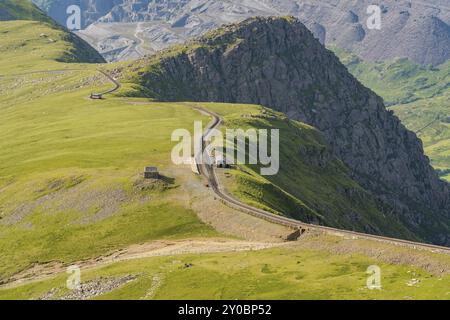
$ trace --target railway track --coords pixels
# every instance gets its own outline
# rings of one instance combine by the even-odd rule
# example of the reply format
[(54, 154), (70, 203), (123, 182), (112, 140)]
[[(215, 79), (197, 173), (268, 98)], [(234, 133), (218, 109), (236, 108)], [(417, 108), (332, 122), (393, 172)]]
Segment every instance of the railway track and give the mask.
[[(221, 186), (214, 167), (212, 159), (208, 152), (195, 154), (195, 158), (200, 174), (206, 178), (210, 187), (221, 201), (228, 206), (261, 219), (280, 225), (304, 232), (305, 231), (319, 231), (334, 234), (339, 234), (355, 238), (359, 238), (380, 241), (397, 245), (405, 246), (417, 249), (423, 249), (442, 252), (450, 254), (450, 248), (446, 247), (392, 238), (374, 235), (322, 226), (309, 224), (285, 217), (276, 215), (272, 213), (256, 208), (241, 202), (227, 193)], [(223, 119), (218, 115), (200, 106), (196, 106), (197, 110), (212, 117), (213, 121), (209, 124), (202, 137), (202, 146), (207, 141), (213, 130), (218, 128), (223, 122)]]
[[(0, 78), (13, 77), (23, 76), (28, 75), (39, 74), (43, 73), (48, 74), (60, 74), (68, 72), (77, 71), (84, 71), (81, 69), (59, 69), (57, 70), (42, 70), (27, 72), (19, 73), (15, 74), (3, 75), (0, 74)], [(108, 94), (111, 94), (117, 91), (121, 88), (121, 84), (110, 75), (106, 72), (100, 69), (97, 69), (96, 72), (101, 74), (107, 78), (114, 86), (113, 88), (103, 92), (97, 93), (92, 93), (90, 97), (91, 99), (96, 96), (101, 97)]]

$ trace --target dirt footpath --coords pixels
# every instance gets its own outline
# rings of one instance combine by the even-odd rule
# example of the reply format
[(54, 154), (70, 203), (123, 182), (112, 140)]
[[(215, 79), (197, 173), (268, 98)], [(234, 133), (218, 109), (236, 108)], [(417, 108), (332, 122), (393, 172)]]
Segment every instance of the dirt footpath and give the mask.
[[(144, 258), (193, 254), (203, 254), (229, 252), (253, 251), (290, 245), (290, 243), (250, 242), (248, 241), (223, 239), (193, 239), (174, 241), (161, 240), (137, 245), (133, 245), (125, 249), (116, 251), (108, 255), (83, 261), (74, 262), (69, 265), (76, 265), (85, 270), (89, 269), (93, 269), (117, 262)], [(26, 270), (13, 276), (5, 283), (0, 286), (0, 288), (10, 288), (33, 282), (50, 278), (60, 273), (66, 272), (68, 265), (56, 262), (45, 264), (37, 264)]]

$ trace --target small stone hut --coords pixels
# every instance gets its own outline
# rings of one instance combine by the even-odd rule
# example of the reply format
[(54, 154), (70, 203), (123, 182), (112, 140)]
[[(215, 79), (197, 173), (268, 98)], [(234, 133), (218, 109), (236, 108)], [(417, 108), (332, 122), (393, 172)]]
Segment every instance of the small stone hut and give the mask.
[(146, 167), (144, 173), (144, 178), (147, 179), (159, 179), (160, 177), (159, 172), (157, 167)]

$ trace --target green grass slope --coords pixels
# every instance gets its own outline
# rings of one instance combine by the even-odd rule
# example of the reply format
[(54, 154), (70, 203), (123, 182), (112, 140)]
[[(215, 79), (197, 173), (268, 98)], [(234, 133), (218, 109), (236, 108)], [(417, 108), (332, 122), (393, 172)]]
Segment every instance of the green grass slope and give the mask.
[[(4, 138), (0, 143), (1, 152), (0, 159), (0, 205), (1, 209), (0, 232), (2, 239), (0, 243), (1, 258), (0, 271), (2, 278), (26, 268), (35, 262), (62, 261), (67, 263), (97, 256), (136, 243), (153, 240), (217, 235), (210, 227), (203, 225), (183, 199), (179, 199), (180, 184), (171, 173), (170, 152), (172, 146), (168, 138), (173, 130), (179, 127), (188, 127), (193, 119), (198, 119), (197, 113), (182, 106), (157, 104), (143, 107), (111, 101), (100, 106), (93, 105), (87, 98), (90, 89), (77, 92), (67, 92), (63, 95), (54, 95), (10, 107), (0, 104), (0, 116), (6, 121), (0, 127), (0, 131)], [(150, 164), (157, 165), (168, 178), (167, 182), (146, 184), (140, 177), (143, 167)]]
[[(1, 53), (10, 54), (12, 59), (15, 51), (27, 52), (31, 55), (40, 55), (47, 58), (62, 62), (72, 62), (103, 63), (105, 62), (101, 55), (86, 42), (71, 32), (60, 26), (29, 1), (27, 0), (3, 0), (0, 3), (0, 21), (7, 21), (2, 23), (0, 49)], [(17, 61), (14, 65), (18, 65)]]
[[(88, 98), (91, 91), (100, 91), (113, 86), (96, 71), (97, 65), (60, 62), (75, 45), (65, 39), (68, 34), (45, 23), (33, 21), (0, 21), (0, 116), (1, 120), (0, 129), (0, 220), (0, 281), (36, 263), (54, 261), (71, 262), (98, 256), (132, 244), (158, 239), (201, 237), (214, 236), (218, 233), (202, 223), (180, 195), (180, 181), (171, 171), (170, 151), (173, 146), (170, 137), (173, 130), (182, 127), (189, 128), (194, 120), (202, 119), (201, 114), (183, 105), (165, 104), (138, 105), (117, 100), (93, 101)], [(146, 182), (140, 177), (145, 165), (157, 165), (166, 178), (159, 182)]]
[(420, 66), (406, 59), (374, 63), (366, 62), (351, 54), (336, 48), (332, 48), (353, 75), (367, 87), (373, 90), (384, 99), (387, 104), (410, 130), (415, 131), (424, 143), (425, 150), (435, 168), (439, 171), (442, 177), (450, 181), (450, 89), (450, 61), (437, 67)]

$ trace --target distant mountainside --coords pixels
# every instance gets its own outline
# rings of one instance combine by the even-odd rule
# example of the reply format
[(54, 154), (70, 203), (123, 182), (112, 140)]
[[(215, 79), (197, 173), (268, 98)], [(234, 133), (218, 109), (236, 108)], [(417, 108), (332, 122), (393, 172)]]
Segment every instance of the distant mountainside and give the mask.
[[(78, 4), (82, 9), (84, 27), (92, 26), (82, 33), (104, 45), (114, 48), (121, 45), (111, 45), (118, 36), (136, 40), (127, 30), (121, 32), (115, 28), (113, 35), (103, 30), (109, 28), (103, 24), (98, 30), (97, 23), (123, 22), (129, 23), (144, 22), (152, 22), (140, 32), (155, 50), (175, 43), (183, 42), (188, 38), (196, 36), (223, 24), (240, 21), (252, 16), (275, 16), (292, 15), (298, 18), (323, 42), (349, 50), (366, 60), (374, 61), (405, 57), (420, 64), (440, 65), (450, 59), (450, 3), (446, 0), (396, 0), (364, 0), (355, 1), (349, 0), (318, 1), (304, 0), (168, 0), (164, 1), (148, 0), (33, 0), (60, 23), (65, 24), (67, 7), (72, 4)], [(367, 26), (368, 15), (367, 11), (368, 5), (379, 5), (382, 11), (381, 30), (370, 30)]]
[(370, 88), (383, 98), (385, 102), (396, 114), (409, 129), (417, 133), (424, 144), (426, 153), (431, 158), (433, 166), (438, 170), (443, 178), (450, 181), (450, 159), (449, 155), (450, 143), (450, 61), (437, 67), (423, 66), (413, 63), (406, 59), (399, 59), (373, 63), (362, 60), (354, 55), (333, 47), (334, 52), (338, 54), (341, 62), (345, 64), (353, 75), (367, 87)]
[(385, 108), (382, 99), (363, 86), (351, 75), (334, 54), (324, 48), (302, 24), (293, 18), (255, 18), (236, 25), (230, 25), (214, 31), (185, 46), (180, 46), (138, 63), (135, 67), (135, 76), (131, 81), (138, 85), (137, 89), (144, 95), (162, 100), (175, 101), (215, 101), (219, 102), (261, 104), (283, 112), (291, 118), (313, 125), (323, 132), (334, 153), (352, 172), (351, 176), (376, 197), (379, 207), (386, 215), (399, 220), (411, 231), (428, 241), (441, 244), (450, 244), (450, 192), (448, 184), (440, 180), (424, 154), (422, 144), (415, 134), (407, 130), (393, 114)]
[[(68, 62), (77, 62), (100, 63), (106, 62), (105, 61), (102, 56), (86, 42), (73, 33), (69, 32), (58, 24), (28, 0), (1, 0), (0, 5), (0, 21), (28, 20), (46, 24), (48, 28), (59, 31), (58, 36), (66, 45), (66, 49), (57, 60)], [(32, 38), (28, 38), (28, 43), (32, 42)], [(30, 35), (30, 37), (34, 37), (37, 35)], [(52, 39), (54, 42), (56, 39)]]

